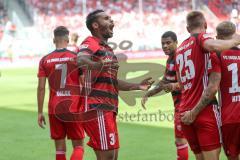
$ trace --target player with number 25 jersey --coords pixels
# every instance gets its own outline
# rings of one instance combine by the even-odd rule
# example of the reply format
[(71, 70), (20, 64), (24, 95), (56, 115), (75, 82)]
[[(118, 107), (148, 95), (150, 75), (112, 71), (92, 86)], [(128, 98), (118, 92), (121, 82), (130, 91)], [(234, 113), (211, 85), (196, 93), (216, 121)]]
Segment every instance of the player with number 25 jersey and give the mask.
[[(181, 113), (190, 110), (197, 104), (201, 97), (203, 92), (204, 88), (206, 88), (208, 83), (208, 73), (207, 71), (208, 67), (208, 63), (210, 54), (203, 48), (203, 44), (206, 40), (210, 39), (209, 35), (204, 33), (197, 34), (193, 34), (180, 45), (177, 50), (176, 59), (176, 66), (179, 80), (183, 87), (182, 93), (181, 102), (179, 109)], [(201, 153), (203, 151), (210, 151), (220, 146), (220, 142), (219, 133), (217, 122), (215, 117), (217, 109), (217, 102), (213, 101), (201, 112), (194, 122), (190, 125), (186, 125), (182, 123), (183, 132), (187, 139), (194, 153), (197, 154)], [(198, 140), (201, 139), (201, 141)]]

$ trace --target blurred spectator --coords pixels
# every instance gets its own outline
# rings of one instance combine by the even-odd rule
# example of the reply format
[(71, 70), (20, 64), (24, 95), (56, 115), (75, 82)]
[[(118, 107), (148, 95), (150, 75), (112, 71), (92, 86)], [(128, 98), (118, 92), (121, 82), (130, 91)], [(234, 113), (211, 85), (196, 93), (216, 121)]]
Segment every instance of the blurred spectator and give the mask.
[(79, 47), (78, 43), (78, 39), (79, 37), (77, 33), (72, 33), (70, 37), (70, 41), (68, 47), (66, 48), (73, 52), (78, 53), (79, 51), (78, 45)]
[[(185, 17), (187, 13), (192, 7), (192, 0), (142, 0), (142, 8), (140, 8), (139, 0), (124, 0), (126, 1), (118, 0), (86, 0), (86, 13), (90, 12), (96, 9), (105, 9), (106, 12), (110, 13), (115, 23), (114, 33), (115, 35), (112, 40), (117, 44), (124, 40), (129, 40), (133, 42), (133, 46), (130, 50), (154, 50), (159, 48), (160, 44), (160, 38), (162, 33), (168, 30), (173, 30), (177, 33), (180, 40), (186, 38), (188, 32), (184, 29), (185, 23)], [(63, 25), (69, 28), (72, 32), (76, 32), (80, 37), (80, 41), (89, 34), (85, 26), (85, 14), (83, 14), (84, 9), (82, 0), (31, 0), (27, 0), (34, 8), (36, 13), (35, 20), (35, 25), (41, 30), (45, 30), (44, 34), (50, 31), (58, 25)], [(229, 8), (238, 6), (239, 8), (238, 0), (214, 0), (210, 1), (206, 0), (201, 0), (201, 2), (214, 7), (225, 14), (227, 11), (229, 16), (231, 12), (228, 12)], [(218, 22), (217, 20), (212, 18), (206, 12), (208, 18), (209, 28), (208, 26), (210, 32), (214, 32), (214, 29)]]

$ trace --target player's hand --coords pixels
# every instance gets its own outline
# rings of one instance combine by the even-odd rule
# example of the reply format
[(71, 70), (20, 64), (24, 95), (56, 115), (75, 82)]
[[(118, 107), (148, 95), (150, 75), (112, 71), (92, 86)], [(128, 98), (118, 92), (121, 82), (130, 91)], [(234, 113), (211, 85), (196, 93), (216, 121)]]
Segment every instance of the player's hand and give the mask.
[(148, 90), (155, 81), (152, 80), (152, 77), (149, 77), (140, 82), (139, 87), (139, 89), (144, 91)]
[(148, 99), (148, 95), (146, 93), (142, 98), (141, 102), (142, 108), (146, 110), (145, 103), (146, 103)]
[(38, 125), (42, 128), (44, 129), (46, 127), (43, 125), (46, 125), (45, 117), (44, 117), (43, 113), (39, 113), (38, 116)]
[(189, 125), (194, 122), (195, 118), (196, 120), (196, 115), (195, 117), (192, 110), (191, 111), (187, 111), (181, 114), (181, 120), (185, 125)]

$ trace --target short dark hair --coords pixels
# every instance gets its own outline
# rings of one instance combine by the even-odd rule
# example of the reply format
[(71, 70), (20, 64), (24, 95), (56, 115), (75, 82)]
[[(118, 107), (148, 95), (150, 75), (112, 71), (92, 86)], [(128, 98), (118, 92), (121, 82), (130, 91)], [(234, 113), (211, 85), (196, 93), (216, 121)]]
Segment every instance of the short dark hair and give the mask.
[(191, 30), (199, 27), (203, 25), (204, 25), (205, 19), (203, 13), (199, 11), (193, 11), (189, 13), (188, 14), (186, 20), (187, 21), (187, 25)]
[(86, 21), (86, 25), (88, 29), (92, 32), (93, 28), (92, 27), (92, 23), (96, 21), (97, 17), (97, 14), (103, 12), (104, 12), (104, 10), (98, 9), (94, 11), (89, 13), (87, 16)]
[(218, 37), (219, 36), (221, 36), (226, 37), (231, 36), (236, 32), (236, 28), (235, 24), (229, 21), (224, 21), (219, 24), (218, 25), (216, 29)]
[(177, 37), (176, 33), (171, 31), (169, 31), (165, 32), (162, 36), (162, 38), (166, 38), (171, 37), (172, 40), (176, 42), (177, 41)]
[(54, 31), (54, 37), (62, 37), (67, 35), (68, 37), (69, 33), (69, 30), (64, 26), (59, 26), (55, 28)]

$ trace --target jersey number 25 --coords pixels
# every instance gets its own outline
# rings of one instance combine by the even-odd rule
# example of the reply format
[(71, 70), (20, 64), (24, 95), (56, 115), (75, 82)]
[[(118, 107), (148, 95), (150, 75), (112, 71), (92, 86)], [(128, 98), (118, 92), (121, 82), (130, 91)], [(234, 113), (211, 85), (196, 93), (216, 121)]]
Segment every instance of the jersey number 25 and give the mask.
[[(181, 81), (182, 83), (186, 82), (187, 78), (189, 80), (194, 78), (195, 76), (195, 70), (194, 65), (192, 60), (188, 58), (191, 54), (192, 49), (190, 49), (186, 51), (182, 54), (179, 54), (176, 58), (176, 62), (179, 66), (179, 70)], [(186, 73), (182, 73), (183, 69), (185, 72)]]

